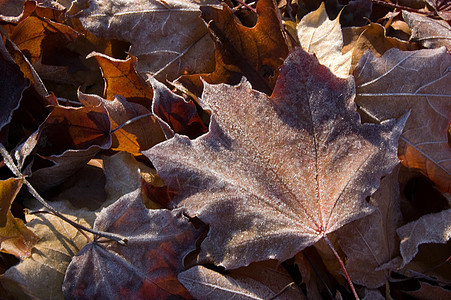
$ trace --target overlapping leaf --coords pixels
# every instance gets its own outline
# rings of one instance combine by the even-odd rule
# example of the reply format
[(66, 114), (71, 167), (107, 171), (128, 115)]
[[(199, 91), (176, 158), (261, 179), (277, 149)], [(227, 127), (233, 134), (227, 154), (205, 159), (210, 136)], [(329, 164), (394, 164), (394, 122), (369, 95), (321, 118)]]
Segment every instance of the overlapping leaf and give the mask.
[(405, 166), (419, 169), (427, 176), (443, 191), (451, 191), (451, 149), (448, 144), (447, 134), (451, 109), (451, 87), (449, 83), (451, 78), (451, 58), (444, 47), (438, 49), (411, 51), (401, 51), (397, 49), (388, 50), (381, 58), (376, 58), (371, 52), (367, 52), (362, 58), (354, 72), (357, 88), (357, 94), (356, 103), (369, 115), (375, 120), (384, 120), (399, 117), (410, 110), (411, 114), (400, 140), (399, 152), (400, 158)]
[(272, 258), (284, 260), (349, 222), (367, 214), (372, 211), (364, 199), (378, 187), (380, 177), (390, 171), (397, 162), (397, 141), (405, 121), (405, 117), (397, 123), (393, 120), (380, 125), (360, 124), (359, 116), (354, 110), (354, 83), (352, 77), (346, 80), (337, 78), (325, 67), (320, 65), (316, 59), (298, 48), (286, 59), (272, 97), (253, 90), (246, 79), (237, 86), (205, 84), (202, 100), (206, 108), (212, 111), (209, 133), (193, 141), (179, 135), (144, 152), (152, 161), (159, 174), (170, 188), (179, 192), (174, 201), (173, 206), (183, 207), (190, 216), (197, 216), (210, 226), (210, 231), (202, 244), (201, 259), (230, 268), (247, 265), (254, 261)]
[(185, 72), (190, 73), (201, 73), (211, 70), (214, 65), (213, 43), (208, 34), (206, 26), (200, 18), (200, 5), (214, 5), (219, 3), (215, 0), (193, 1), (176, 0), (162, 1), (116, 1), (89, 1), (90, 7), (82, 11), (80, 18), (84, 26), (94, 34), (103, 38), (125, 40), (132, 44), (130, 53), (138, 58), (137, 70), (141, 73), (150, 73), (161, 78), (173, 80)]
[(201, 78), (205, 81), (211, 83), (217, 83), (238, 84), (244, 75), (251, 83), (254, 89), (270, 94), (274, 86), (279, 73), (278, 69), (288, 54), (288, 49), (282, 29), (280, 15), (274, 0), (260, 0), (257, 6), (258, 19), (256, 25), (251, 28), (244, 26), (234, 15), (230, 8), (224, 4), (222, 10), (209, 7), (202, 8), (202, 16), (208, 24), (216, 43), (216, 70), (210, 74), (184, 76), (178, 80), (191, 91), (197, 95), (202, 93), (202, 83)]
[(182, 214), (180, 210), (149, 210), (144, 207), (139, 188), (133, 192), (125, 195), (112, 205), (101, 212), (94, 224), (94, 229), (112, 232), (126, 236), (128, 242), (126, 246), (110, 241), (101, 242), (97, 240), (85, 246), (73, 259), (67, 270), (63, 286), (63, 291), (66, 299), (85, 298), (106, 298), (111, 299), (118, 296), (137, 299), (150, 298), (161, 299), (173, 297), (191, 298), (189, 294), (178, 281), (176, 277), (183, 268), (183, 258), (191, 251), (195, 249), (195, 242), (201, 231), (194, 228)]

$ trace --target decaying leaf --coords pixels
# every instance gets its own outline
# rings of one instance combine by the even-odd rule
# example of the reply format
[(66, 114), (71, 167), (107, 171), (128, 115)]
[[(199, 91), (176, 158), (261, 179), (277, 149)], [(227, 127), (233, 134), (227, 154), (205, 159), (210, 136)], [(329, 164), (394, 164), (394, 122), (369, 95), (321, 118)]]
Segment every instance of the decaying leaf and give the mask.
[(82, 11), (80, 18), (85, 28), (101, 38), (125, 40), (132, 44), (130, 53), (138, 58), (137, 70), (141, 73), (149, 73), (164, 80), (173, 80), (184, 73), (201, 73), (211, 70), (214, 65), (213, 43), (208, 34), (207, 27), (199, 17), (201, 5), (217, 5), (219, 1), (211, 0), (191, 1), (187, 0), (149, 1), (133, 1), (89, 1), (90, 7)]
[(411, 114), (400, 139), (399, 148), (399, 155), (402, 162), (407, 167), (419, 169), (437, 185), (443, 192), (451, 190), (451, 149), (448, 145), (447, 131), (451, 112), (451, 87), (449, 83), (451, 79), (451, 57), (444, 47), (437, 49), (429, 49), (414, 51), (401, 51), (394, 48), (388, 51), (381, 57), (377, 58), (370, 52), (365, 53), (354, 72), (356, 80), (357, 92), (356, 103), (374, 120), (379, 121), (398, 117), (411, 110)]
[(7, 216), (10, 209), (11, 205), (22, 186), (23, 182), (23, 178), (10, 178), (6, 180), (0, 180), (0, 227), (4, 227), (7, 222)]
[(132, 192), (125, 195), (112, 205), (101, 212), (95, 222), (94, 229), (117, 233), (125, 236), (128, 240), (127, 245), (123, 246), (115, 242), (95, 240), (84, 247), (72, 260), (66, 273), (63, 285), (63, 292), (66, 299), (85, 298), (106, 298), (111, 299), (120, 296), (126, 298), (144, 298), (160, 299), (173, 297), (192, 298), (186, 289), (178, 282), (176, 275), (184, 269), (183, 258), (190, 252), (195, 249), (195, 242), (201, 231), (194, 228), (182, 214), (181, 210), (149, 210), (145, 208), (140, 195), (140, 188)]
[[(63, 299), (61, 287), (66, 269), (71, 259), (88, 241), (84, 235), (77, 229), (58, 218), (50, 214), (35, 214), (26, 216), (27, 222), (26, 228), (31, 228), (39, 238), (39, 242), (36, 245), (29, 258), (25, 258), (17, 265), (7, 270), (0, 278), (1, 283), (11, 295), (21, 299), (33, 298), (48, 299)], [(52, 202), (52, 206), (67, 217), (85, 226), (91, 227), (95, 217), (95, 212), (85, 209), (76, 209), (67, 201)], [(35, 210), (39, 210), (43, 208), (34, 202), (27, 206)]]
[(238, 84), (243, 76), (249, 80), (254, 89), (271, 94), (279, 73), (278, 69), (288, 54), (288, 49), (282, 29), (280, 14), (274, 0), (260, 0), (257, 5), (258, 20), (255, 26), (251, 28), (244, 26), (234, 15), (230, 8), (224, 4), (222, 10), (209, 7), (202, 8), (202, 16), (208, 24), (216, 45), (216, 68), (213, 73), (199, 75), (183, 76), (177, 80), (197, 96), (201, 95), (203, 86), (201, 79), (210, 83), (217, 83)]
[(415, 221), (409, 223), (397, 229), (397, 233), (401, 239), (400, 252), (403, 259), (403, 266), (409, 263), (415, 256), (417, 254), (419, 245), (427, 243), (446, 243), (451, 237), (451, 209), (448, 209), (441, 212), (426, 215)]
[(108, 100), (114, 100), (115, 95), (121, 95), (129, 101), (131, 102), (140, 104), (149, 109), (151, 108), (153, 93), (152, 89), (136, 71), (135, 68), (137, 61), (136, 57), (132, 56), (124, 60), (115, 59), (101, 53), (93, 52), (86, 58), (94, 57), (100, 66), (102, 70), (103, 77), (105, 81), (104, 97)]
[(0, 68), (2, 71), (0, 77), (0, 81), (2, 82), (2, 86), (0, 90), (1, 107), (0, 120), (0, 129), (10, 122), (13, 111), (19, 107), (20, 101), (22, 98), (22, 94), (29, 85), (29, 82), (6, 50), (5, 46), (2, 41), (0, 44)]
[(446, 47), (448, 51), (451, 51), (451, 27), (446, 21), (440, 20), (436, 20), (419, 14), (403, 11), (403, 18), (412, 30), (411, 40), (418, 42), (427, 48), (438, 48), (444, 46)]
[[(140, 155), (140, 150), (145, 150), (166, 139), (158, 122), (148, 109), (141, 105), (136, 103), (130, 103), (120, 95), (116, 95), (113, 101), (106, 100), (96, 95), (90, 95), (79, 92), (78, 99), (84, 104), (88, 106), (98, 106), (105, 107), (108, 113), (111, 123), (112, 130), (121, 127), (112, 134), (113, 138), (111, 148), (118, 151), (126, 151), (135, 155)], [(125, 123), (131, 120), (130, 124)], [(139, 118), (133, 121), (134, 118)]]
[(371, 197), (370, 204), (376, 208), (374, 212), (370, 215), (346, 225), (335, 233), (338, 237), (340, 246), (346, 255), (347, 259), (346, 268), (355, 283), (371, 288), (377, 288), (385, 284), (390, 274), (390, 270), (380, 270), (379, 267), (388, 262), (399, 254), (399, 241), (396, 234), (396, 230), (402, 217), (401, 214), (399, 198), (398, 175), (399, 168), (395, 168), (393, 172), (382, 179), (380, 187)]
[[(258, 299), (270, 299), (274, 297), (278, 299), (306, 299), (297, 288), (288, 273), (275, 261), (266, 261), (264, 262), (251, 264), (250, 266), (231, 271), (228, 275), (224, 275), (199, 265), (191, 268), (179, 274), (178, 279), (188, 290), (195, 299)], [(283, 290), (289, 283), (293, 283), (293, 287)]]
[(302, 48), (307, 52), (316, 56), (320, 63), (328, 67), (336, 76), (344, 78), (349, 76), (352, 56), (352, 50), (342, 55), (343, 40), (340, 22), (340, 13), (335, 20), (329, 20), (324, 3), (322, 3), (318, 9), (304, 16), (296, 26), (297, 37)]
[[(185, 135), (191, 138), (195, 138), (207, 132), (208, 128), (203, 123), (197, 111), (196, 106), (192, 101), (187, 102), (181, 97), (172, 92), (163, 84), (151, 77), (147, 79), (152, 86), (154, 91), (153, 106), (153, 111), (160, 119), (167, 124), (161, 124), (166, 136), (170, 137), (174, 136), (174, 132)], [(170, 128), (166, 128), (168, 124)]]
[(30, 257), (32, 254), (32, 248), (36, 243), (38, 239), (34, 232), (27, 228), (22, 220), (14, 217), (9, 210), (6, 215), (6, 221), (4, 226), (0, 227), (0, 251), (7, 253), (12, 254), (18, 257), (23, 258)]
[(252, 262), (270, 259), (286, 260), (345, 224), (372, 212), (364, 199), (378, 188), (380, 177), (389, 172), (398, 161), (396, 153), (397, 141), (406, 120), (406, 115), (398, 123), (393, 120), (380, 124), (361, 124), (353, 102), (354, 82), (352, 78), (342, 79), (336, 77), (312, 56), (297, 48), (287, 59), (281, 69), (281, 74), (271, 97), (251, 89), (250, 83), (244, 80), (237, 86), (205, 84), (202, 100), (204, 107), (212, 112), (209, 133), (191, 141), (187, 138), (179, 135), (144, 152), (151, 160), (168, 187), (179, 192), (171, 206), (183, 207), (189, 216), (196, 216), (211, 226), (208, 235), (201, 245), (201, 259), (223, 266), (227, 269), (248, 265)]
[(343, 52), (352, 51), (351, 71), (353, 71), (363, 55), (368, 50), (369, 50), (378, 57), (382, 56), (386, 51), (394, 47), (403, 50), (418, 50), (420, 46), (399, 39), (387, 36), (385, 28), (379, 24), (370, 22), (372, 23), (362, 27), (355, 27), (343, 28), (343, 38), (345, 46), (343, 48)]

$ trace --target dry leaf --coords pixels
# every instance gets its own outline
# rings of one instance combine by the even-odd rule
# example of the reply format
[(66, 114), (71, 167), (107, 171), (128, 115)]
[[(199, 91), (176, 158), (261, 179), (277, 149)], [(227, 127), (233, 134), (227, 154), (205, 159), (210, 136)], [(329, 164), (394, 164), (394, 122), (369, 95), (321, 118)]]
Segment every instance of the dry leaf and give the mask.
[(191, 1), (187, 0), (147, 1), (122, 1), (118, 0), (110, 1), (89, 1), (90, 7), (82, 11), (79, 17), (86, 29), (98, 36), (103, 38), (125, 40), (132, 44), (130, 54), (138, 58), (137, 70), (142, 74), (149, 73), (159, 78), (173, 80), (184, 73), (201, 73), (211, 70), (214, 65), (213, 43), (208, 34), (207, 28), (200, 18), (200, 5), (213, 5), (219, 3), (215, 0), (209, 0)]
[(403, 18), (411, 29), (412, 33), (411, 40), (418, 42), (422, 45), (427, 48), (438, 48), (442, 46), (446, 47), (448, 51), (451, 51), (451, 26), (445, 21), (441, 20), (437, 20), (419, 14), (403, 11)]
[(317, 10), (304, 16), (296, 26), (297, 36), (301, 46), (305, 51), (316, 56), (321, 64), (326, 66), (337, 76), (343, 78), (347, 77), (350, 73), (352, 55), (352, 51), (348, 51), (346, 54), (342, 54), (343, 40), (340, 22), (340, 13), (335, 20), (329, 20), (324, 4), (323, 2)]
[(178, 276), (179, 281), (184, 285), (195, 299), (258, 299), (270, 299), (274, 297), (278, 299), (305, 299), (301, 292), (294, 286), (276, 297), (279, 292), (290, 283), (294, 283), (286, 271), (274, 261), (266, 261), (268, 262), (254, 263), (247, 267), (231, 271), (229, 274), (225, 275), (199, 265), (180, 273)]
[(237, 86), (205, 84), (202, 100), (205, 108), (212, 112), (209, 133), (193, 141), (179, 134), (143, 153), (149, 157), (167, 186), (180, 193), (174, 198), (173, 206), (183, 207), (189, 216), (197, 216), (211, 227), (201, 246), (201, 258), (229, 269), (268, 259), (285, 260), (344, 225), (371, 212), (370, 208), (364, 199), (378, 188), (380, 177), (390, 171), (398, 161), (396, 154), (397, 142), (407, 116), (397, 122), (393, 120), (380, 125), (361, 124), (353, 102), (354, 84), (352, 77), (345, 79), (336, 78), (327, 68), (319, 64), (315, 58), (298, 48), (287, 59), (281, 69), (281, 75), (271, 97), (251, 89), (250, 83), (244, 80)]
[(403, 50), (415, 50), (419, 49), (419, 46), (396, 38), (386, 36), (386, 31), (384, 27), (377, 23), (371, 23), (362, 27), (357, 27), (343, 28), (343, 37), (345, 46), (343, 48), (343, 52), (352, 51), (351, 71), (353, 71), (363, 55), (368, 50), (369, 50), (378, 57), (384, 54), (388, 50), (394, 47)]
[(93, 229), (121, 234), (129, 240), (125, 246), (112, 241), (101, 241), (96, 239), (84, 247), (72, 260), (67, 270), (63, 285), (63, 292), (66, 299), (85, 298), (105, 298), (112, 299), (118, 296), (137, 299), (149, 298), (154, 299), (168, 299), (172, 297), (191, 298), (189, 294), (178, 281), (176, 277), (183, 268), (183, 259), (190, 252), (195, 249), (195, 242), (201, 231), (194, 228), (182, 214), (181, 210), (149, 210), (145, 208), (140, 195), (140, 188), (125, 195), (109, 207), (101, 212), (95, 222)]
[[(108, 112), (113, 132), (111, 149), (118, 151), (126, 151), (135, 155), (141, 155), (139, 151), (146, 150), (165, 139), (164, 134), (157, 120), (148, 109), (141, 105), (136, 103), (130, 103), (120, 95), (116, 95), (113, 101), (106, 100), (96, 95), (90, 95), (79, 92), (78, 95), (80, 102), (87, 106), (100, 106), (105, 108)], [(126, 125), (115, 131), (114, 130), (124, 124)], [(126, 123), (136, 118), (139, 118), (127, 124)]]
[(104, 97), (108, 100), (114, 100), (114, 95), (120, 95), (127, 99), (127, 101), (140, 104), (149, 109), (151, 108), (153, 93), (152, 88), (145, 82), (143, 78), (138, 75), (135, 68), (137, 61), (136, 57), (131, 56), (125, 60), (115, 59), (101, 53), (93, 52), (86, 58), (94, 57), (102, 69), (102, 73), (105, 83)]
[(415, 221), (409, 223), (397, 229), (397, 234), (401, 240), (400, 251), (403, 261), (402, 266), (404, 266), (410, 262), (415, 256), (417, 254), (419, 245), (427, 243), (446, 243), (451, 237), (451, 209), (448, 209), (441, 212), (426, 215)]
[[(23, 259), (19, 264), (7, 270), (4, 274), (0, 276), (0, 282), (10, 294), (18, 298), (23, 299), (31, 298), (38, 299), (62, 299), (61, 285), (63, 281), (65, 271), (71, 259), (87, 241), (86, 237), (81, 234), (78, 230), (60, 219), (50, 214), (36, 214), (32, 215), (27, 215), (27, 227), (33, 230), (40, 239), (32, 253), (31, 257)], [(95, 217), (95, 212), (84, 209), (76, 209), (66, 201), (52, 202), (52, 204), (56, 209), (72, 220), (89, 227), (92, 225)], [(28, 206), (36, 210), (42, 209), (40, 205), (33, 204)]]
[(216, 46), (216, 68), (213, 73), (200, 75), (182, 76), (178, 81), (194, 94), (201, 96), (203, 87), (201, 79), (210, 83), (217, 83), (238, 84), (243, 76), (249, 80), (254, 89), (271, 94), (279, 74), (278, 69), (288, 54), (288, 49), (282, 29), (280, 14), (274, 0), (260, 0), (257, 5), (258, 20), (255, 26), (251, 28), (242, 25), (227, 5), (223, 4), (222, 10), (209, 7), (202, 8), (202, 16), (208, 24)]
[(379, 121), (398, 117), (411, 110), (411, 114), (399, 142), (399, 155), (402, 162), (407, 167), (419, 169), (437, 185), (442, 192), (451, 191), (451, 149), (448, 145), (447, 133), (451, 109), (451, 87), (449, 83), (451, 79), (451, 57), (444, 47), (438, 49), (411, 51), (401, 51), (395, 48), (388, 51), (381, 57), (377, 58), (369, 51), (365, 53), (354, 72), (356, 80), (357, 92), (356, 102), (361, 108), (363, 112), (367, 114), (374, 120)]
[(2, 83), (2, 87), (0, 90), (0, 98), (2, 102), (0, 116), (0, 130), (11, 121), (12, 113), (19, 107), (23, 92), (29, 86), (29, 82), (9, 54), (2, 41), (0, 44), (0, 68), (2, 71), (0, 79)]
[(398, 174), (399, 168), (395, 168), (393, 172), (382, 179), (380, 187), (371, 197), (370, 204), (376, 208), (374, 212), (370, 215), (346, 225), (335, 233), (338, 237), (340, 246), (346, 255), (347, 259), (346, 268), (349, 274), (355, 283), (374, 289), (379, 287), (385, 284), (390, 275), (390, 270), (380, 270), (379, 267), (386, 263), (399, 254), (399, 240), (396, 234), (396, 230), (401, 220), (398, 179)]
[(0, 180), (0, 228), (5, 226), (7, 222), (7, 216), (10, 209), (11, 205), (22, 186), (23, 182), (23, 178), (10, 178), (6, 180)]

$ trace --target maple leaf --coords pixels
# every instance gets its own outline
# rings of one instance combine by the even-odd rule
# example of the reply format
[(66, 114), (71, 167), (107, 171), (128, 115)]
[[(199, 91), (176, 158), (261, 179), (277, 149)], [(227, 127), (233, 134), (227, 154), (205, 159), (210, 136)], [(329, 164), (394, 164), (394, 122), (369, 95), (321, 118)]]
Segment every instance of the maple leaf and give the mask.
[(171, 206), (183, 207), (190, 216), (197, 216), (211, 227), (201, 246), (201, 259), (230, 268), (248, 265), (254, 261), (270, 259), (285, 260), (349, 222), (364, 216), (372, 211), (364, 199), (378, 188), (380, 177), (390, 171), (398, 161), (396, 153), (397, 143), (407, 116), (397, 122), (393, 120), (378, 124), (361, 124), (353, 102), (354, 92), (354, 82), (352, 78), (338, 79), (325, 67), (320, 65), (316, 58), (297, 48), (287, 59), (281, 69), (281, 74), (271, 97), (253, 90), (245, 79), (237, 86), (205, 84), (202, 100), (204, 107), (212, 112), (209, 133), (191, 142), (187, 137), (177, 135), (173, 138), (142, 153), (150, 158), (158, 172), (169, 188), (179, 192)]
[(412, 33), (410, 39), (418, 42), (422, 45), (427, 48), (438, 48), (442, 46), (446, 47), (448, 51), (451, 51), (451, 26), (445, 21), (441, 20), (437, 20), (423, 16), (419, 14), (403, 11), (402, 14), (403, 18), (411, 29)]
[(370, 197), (370, 204), (375, 207), (375, 211), (370, 215), (350, 223), (339, 229), (336, 233), (341, 248), (346, 255), (347, 259), (346, 268), (354, 282), (370, 288), (377, 288), (385, 283), (389, 275), (389, 270), (377, 269), (399, 254), (399, 241), (396, 234), (396, 229), (400, 223), (401, 217), (398, 180), (398, 174), (399, 168), (395, 168), (391, 174), (383, 178), (379, 189)]
[(286, 270), (275, 261), (263, 261), (265, 262), (254, 263), (247, 267), (233, 270), (226, 275), (220, 273), (209, 269), (200, 265), (193, 267), (179, 274), (178, 279), (189, 291), (195, 299), (270, 299), (274, 298), (281, 299), (305, 299), (300, 291), (296, 288), (292, 288), (284, 291), (285, 287), (293, 282)]
[[(451, 87), (449, 83), (451, 76), (450, 68), (451, 64), (451, 57), (444, 47), (437, 49), (428, 49), (413, 51), (401, 51), (395, 48), (388, 51), (380, 58), (375, 57), (371, 52), (366, 52), (354, 71), (357, 89), (356, 102), (364, 112), (376, 121), (399, 117), (408, 111), (412, 112), (400, 139), (399, 148), (399, 157), (405, 166), (418, 169), (427, 176), (443, 191), (451, 191), (451, 149), (448, 145), (447, 134), (451, 109)], [(410, 78), (406, 83), (405, 78)]]
[(159, 76), (164, 80), (167, 76), (171, 81), (187, 71), (189, 73), (199, 73), (208, 71), (214, 67), (213, 43), (208, 34), (206, 26), (200, 18), (200, 5), (214, 5), (219, 3), (215, 0), (193, 1), (174, 0), (162, 1), (116, 1), (89, 1), (90, 6), (81, 12), (79, 17), (84, 26), (94, 34), (103, 38), (125, 40), (132, 44), (130, 53), (138, 58), (137, 70), (142, 74), (149, 73), (155, 76)]
[(126, 247), (114, 242), (102, 242), (97, 240), (85, 246), (72, 260), (67, 270), (63, 285), (63, 292), (66, 299), (79, 298), (114, 298), (119, 295), (123, 297), (136, 299), (145, 298), (168, 298), (176, 296), (183, 298), (191, 298), (189, 294), (178, 281), (176, 277), (179, 272), (183, 270), (183, 258), (190, 252), (195, 249), (195, 242), (202, 230), (195, 229), (182, 214), (181, 210), (149, 210), (145, 208), (140, 195), (140, 188), (130, 193), (125, 195), (109, 207), (101, 211), (94, 224), (94, 229), (122, 233), (127, 237), (128, 241)]
[(227, 5), (223, 4), (222, 10), (209, 7), (202, 8), (202, 16), (208, 24), (212, 35), (215, 40), (216, 54), (216, 70), (210, 74), (200, 74), (183, 76), (177, 80), (195, 95), (201, 95), (203, 86), (202, 80), (211, 83), (217, 83), (238, 84), (244, 75), (257, 90), (270, 94), (278, 76), (278, 69), (288, 54), (288, 49), (282, 29), (280, 14), (274, 0), (260, 0), (257, 5), (258, 20), (255, 26), (251, 28), (242, 25)]
[(323, 2), (318, 9), (304, 16), (297, 25), (292, 22), (287, 24), (296, 34), (302, 48), (307, 52), (316, 56), (320, 63), (328, 67), (337, 76), (343, 78), (349, 76), (352, 56), (352, 51), (348, 51), (346, 54), (342, 54), (343, 40), (340, 22), (340, 13), (333, 21), (329, 19)]

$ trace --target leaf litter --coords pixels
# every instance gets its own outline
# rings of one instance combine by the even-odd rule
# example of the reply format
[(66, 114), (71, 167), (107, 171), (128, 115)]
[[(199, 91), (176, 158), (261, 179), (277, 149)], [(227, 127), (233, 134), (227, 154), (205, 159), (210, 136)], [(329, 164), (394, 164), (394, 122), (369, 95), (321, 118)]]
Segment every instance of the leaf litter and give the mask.
[[(450, 295), (449, 248), (450, 117), (449, 72), (449, 8), (444, 1), (403, 2), (402, 6), (380, 1), (296, 1), (221, 2), (217, 1), (28, 1), (5, 1), (0, 6), (1, 61), (7, 70), (0, 77), (4, 81), (0, 138), (4, 159), (1, 165), (0, 290), (9, 298), (156, 298), (273, 298), (302, 299), (329, 298), (400, 299), (411, 296), (426, 299)], [(21, 187), (23, 182), (46, 211)], [(398, 161), (404, 165), (397, 176)]]

